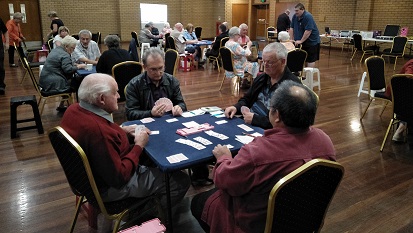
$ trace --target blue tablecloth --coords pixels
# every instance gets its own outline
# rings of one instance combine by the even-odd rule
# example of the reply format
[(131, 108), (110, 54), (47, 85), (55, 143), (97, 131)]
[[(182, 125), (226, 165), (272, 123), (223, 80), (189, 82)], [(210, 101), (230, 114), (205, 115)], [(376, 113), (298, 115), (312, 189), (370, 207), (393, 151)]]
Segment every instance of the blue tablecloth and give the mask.
[[(177, 117), (178, 121), (169, 123), (165, 121), (168, 119), (175, 118), (171, 115), (166, 115), (160, 118), (152, 118), (156, 121), (144, 124), (139, 120), (126, 122), (122, 125), (142, 124), (152, 131), (160, 130), (158, 135), (150, 135), (149, 142), (145, 148), (147, 153), (163, 172), (170, 172), (194, 166), (213, 159), (212, 149), (218, 144), (224, 145), (231, 144), (234, 148), (230, 149), (232, 153), (235, 153), (244, 145), (235, 139), (235, 135), (242, 135), (245, 131), (236, 125), (245, 124), (243, 120), (238, 118), (229, 119), (225, 118), (216, 118), (207, 113), (206, 114), (189, 118)], [(194, 121), (199, 124), (208, 123), (214, 126), (213, 131), (228, 136), (228, 139), (224, 140), (210, 136), (204, 132), (202, 132), (190, 135), (186, 138), (175, 133), (177, 129), (186, 128), (182, 123)], [(191, 139), (200, 136), (212, 142), (211, 146), (206, 144), (205, 149), (199, 150), (187, 145), (175, 142), (178, 138), (189, 139), (194, 142), (197, 142)], [(179, 153), (183, 153), (189, 159), (180, 162), (172, 164), (165, 158)], [(247, 133), (251, 134), (255, 132), (263, 133), (264, 130), (258, 127), (247, 125), (255, 130)], [(214, 122), (226, 119), (227, 123), (221, 124), (217, 124)]]
[(212, 44), (214, 42), (206, 40), (202, 40), (200, 41), (199, 41), (195, 44), (192, 45), (201, 46), (207, 46)]
[(93, 66), (92, 70), (88, 71), (90, 70), (82, 69), (78, 69), (76, 72), (79, 77), (83, 78), (90, 74), (98, 72), (96, 70), (96, 66)]

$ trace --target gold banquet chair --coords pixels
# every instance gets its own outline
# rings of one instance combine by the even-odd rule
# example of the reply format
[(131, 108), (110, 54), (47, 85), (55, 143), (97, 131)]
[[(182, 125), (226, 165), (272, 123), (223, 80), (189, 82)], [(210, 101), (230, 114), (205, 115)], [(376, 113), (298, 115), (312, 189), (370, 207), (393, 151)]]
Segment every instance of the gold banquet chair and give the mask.
[(180, 58), (179, 54), (176, 50), (172, 49), (168, 49), (165, 53), (165, 73), (167, 73), (171, 75), (176, 76), (179, 64), (179, 58)]
[[(40, 106), (40, 114), (41, 116), (43, 111), (46, 103), (48, 99), (54, 99), (55, 102), (59, 101), (66, 101), (69, 106), (72, 102), (72, 98), (71, 93), (62, 93), (51, 95), (47, 95), (42, 92), (40, 87), (28, 62), (26, 58), (23, 58), (24, 66), (27, 67), (27, 70), (30, 77), (33, 85), (40, 97), (38, 101), (38, 105)], [(58, 98), (57, 100), (55, 99)], [(43, 99), (43, 104), (42, 102)]]
[(382, 54), (381, 57), (386, 56), (384, 57), (389, 57), (389, 63), (390, 61), (390, 57), (394, 57), (395, 59), (394, 66), (394, 70), (395, 70), (398, 58), (403, 58), (404, 56), (405, 50), (407, 43), (408, 39), (407, 37), (397, 36), (393, 38), (392, 48), (390, 49), (384, 49)]
[[(218, 52), (218, 56), (208, 56), (207, 59), (207, 67), (210, 61), (211, 63), (212, 61), (212, 64), (216, 63), (218, 72), (220, 73), (220, 65), (221, 57), (219, 53)], [(224, 37), (218, 42), (220, 43), (220, 47), (218, 48), (220, 48), (224, 46), (225, 46), (225, 44), (229, 39), (229, 37)]]
[[(136, 211), (142, 209), (149, 201), (153, 201), (155, 207), (160, 207), (158, 200), (155, 196), (150, 196), (146, 198), (129, 198), (111, 202), (103, 202), (97, 186), (87, 157), (85, 153), (78, 143), (61, 127), (57, 126), (50, 130), (48, 134), (50, 141), (62, 167), (64, 171), (65, 175), (73, 193), (80, 198), (76, 201), (76, 208), (74, 218), (72, 221), (70, 232), (73, 232), (81, 206), (86, 203), (90, 204), (95, 208), (100, 210), (105, 217), (110, 220), (116, 220), (113, 229), (113, 233), (117, 232), (120, 228), (124, 229), (137, 223), (131, 220), (142, 217), (147, 211), (143, 211), (138, 213)], [(130, 215), (125, 224), (120, 227), (121, 220)]]
[(386, 142), (390, 129), (396, 124), (397, 124), (401, 121), (407, 122), (407, 124), (413, 124), (413, 94), (412, 96), (413, 88), (413, 74), (397, 74), (392, 76), (390, 83), (391, 87), (392, 98), (393, 108), (393, 116), (390, 122), (384, 138), (381, 146), (380, 151), (382, 151)]
[[(20, 84), (22, 84), (26, 77), (29, 73), (28, 69), (30, 68), (33, 72), (33, 69), (39, 70), (39, 68), (42, 64), (43, 66), (45, 62), (29, 62), (28, 59), (24, 53), (23, 50), (19, 49), (18, 48), (16, 44), (17, 43), (14, 43), (14, 47), (17, 52), (19, 59), (22, 64), (23, 68), (25, 69), (25, 73), (21, 81), (20, 80)], [(24, 59), (28, 60), (27, 61), (27, 63), (24, 62)]]
[[(234, 94), (236, 90), (238, 94), (239, 92), (241, 77), (235, 73), (234, 59), (234, 55), (233, 54), (229, 49), (225, 47), (221, 47), (219, 50), (219, 55), (221, 58), (223, 67), (225, 71), (232, 72), (234, 73), (235, 82), (233, 84), (233, 92)], [(220, 86), (219, 91), (221, 91), (223, 84), (226, 78), (226, 73), (224, 72), (223, 78)]]
[(324, 219), (331, 201), (344, 175), (344, 170), (343, 166), (336, 162), (322, 159), (313, 159), (298, 168), (278, 181), (272, 189), (269, 196), (267, 212), (266, 224), (264, 233), (277, 232), (320, 232), (324, 223)]
[(141, 63), (134, 61), (125, 61), (114, 65), (112, 68), (112, 75), (116, 81), (118, 85), (118, 92), (120, 97), (117, 101), (121, 102), (126, 100), (125, 96), (124, 91), (123, 91), (128, 83), (135, 77), (142, 73), (143, 69), (143, 65)]

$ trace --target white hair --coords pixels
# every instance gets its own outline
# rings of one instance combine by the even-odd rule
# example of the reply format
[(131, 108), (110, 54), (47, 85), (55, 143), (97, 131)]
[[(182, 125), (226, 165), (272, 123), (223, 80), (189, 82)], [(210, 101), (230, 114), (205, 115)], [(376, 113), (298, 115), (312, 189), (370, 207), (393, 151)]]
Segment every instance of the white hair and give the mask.
[(282, 42), (284, 42), (290, 40), (290, 36), (289, 33), (285, 31), (282, 31), (278, 33), (278, 40)]
[(106, 94), (110, 92), (111, 91), (111, 87), (110, 83), (114, 81), (113, 77), (109, 75), (100, 73), (95, 73), (87, 76), (83, 79), (80, 86), (78, 90), (78, 96), (80, 100), (90, 104), (95, 104), (98, 102), (100, 94)]

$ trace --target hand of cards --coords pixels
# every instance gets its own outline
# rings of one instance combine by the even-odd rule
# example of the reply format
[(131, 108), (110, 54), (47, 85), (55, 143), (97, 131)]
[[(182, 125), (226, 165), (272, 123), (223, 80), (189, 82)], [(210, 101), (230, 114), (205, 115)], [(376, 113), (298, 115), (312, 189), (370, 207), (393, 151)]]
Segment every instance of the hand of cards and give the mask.
[(172, 110), (173, 106), (173, 104), (171, 100), (167, 98), (163, 97), (161, 98), (160, 98), (153, 104), (156, 106), (164, 104), (165, 106), (165, 111), (167, 112)]
[(213, 129), (215, 127), (207, 123), (203, 123), (205, 124), (202, 124), (197, 127), (185, 128), (179, 129), (175, 132), (178, 134), (182, 136), (185, 136), (197, 133), (204, 131)]

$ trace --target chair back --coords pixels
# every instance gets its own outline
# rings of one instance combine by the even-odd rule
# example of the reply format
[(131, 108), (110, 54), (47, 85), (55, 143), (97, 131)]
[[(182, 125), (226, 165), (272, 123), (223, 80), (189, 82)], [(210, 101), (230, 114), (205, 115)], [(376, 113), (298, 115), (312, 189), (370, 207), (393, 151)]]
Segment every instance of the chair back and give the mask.
[(298, 72), (302, 73), (305, 66), (305, 62), (307, 57), (307, 52), (304, 50), (298, 48), (288, 52), (287, 59), (287, 66), (291, 72)]
[(359, 34), (355, 34), (353, 35), (354, 47), (358, 50), (363, 51), (363, 45), (362, 36)]
[(166, 52), (170, 47), (168, 40), (169, 36), (170, 38), (170, 33), (166, 33), (164, 36), (165, 45), (164, 46), (164, 51)]
[(178, 50), (176, 48), (175, 39), (171, 36), (170, 35), (167, 39), (169, 46), (171, 49)]
[(413, 94), (412, 96), (413, 88), (413, 74), (397, 74), (392, 76), (391, 81), (392, 98), (393, 106), (393, 111), (397, 118), (398, 119), (404, 121), (409, 123), (407, 124), (413, 124)]
[[(24, 69), (27, 70), (28, 68), (28, 63), (29, 63), (25, 54), (24, 55), (24, 51), (22, 49), (18, 49), (17, 44), (16, 46), (16, 42), (15, 41), (13, 47), (14, 45), (15, 52), (16, 50), (20, 61), (23, 65)], [(25, 58), (27, 62), (24, 62), (24, 58)]]
[(68, 182), (74, 194), (80, 196), (85, 196), (88, 202), (94, 206), (99, 206), (101, 211), (107, 213), (96, 184), (89, 163), (88, 159), (85, 153), (78, 143), (61, 127), (57, 126), (50, 130), (48, 136), (54, 150), (64, 171)]
[(221, 46), (219, 50), (219, 56), (221, 57), (224, 70), (231, 72), (235, 72), (234, 71), (233, 54), (232, 53), (229, 49), (224, 46)]
[(196, 37), (200, 40), (201, 40), (202, 27), (198, 26), (196, 27), (194, 28), (196, 29), (194, 29)]
[(370, 56), (372, 57), (368, 57), (365, 61), (365, 65), (367, 69), (367, 74), (369, 86), (369, 94), (371, 90), (381, 90), (386, 87), (385, 72), (385, 62), (383, 58), (378, 56)]
[(115, 79), (118, 85), (118, 92), (120, 96), (119, 101), (124, 101), (126, 100), (124, 92), (124, 89), (131, 79), (137, 76), (142, 73), (143, 69), (143, 67), (141, 63), (134, 61), (126, 61), (117, 64), (112, 67), (112, 75)]
[(72, 34), (71, 36), (77, 40), (79, 40), (79, 35), (77, 34)]
[(226, 46), (225, 45), (226, 43), (229, 39), (229, 37), (225, 37), (221, 39), (220, 43), (220, 47)]
[(408, 39), (407, 37), (397, 36), (393, 38), (393, 42), (391, 50), (391, 53), (396, 55), (397, 54), (403, 56), (404, 54), (405, 49)]
[(178, 68), (179, 62), (179, 54), (176, 50), (170, 49), (165, 52), (165, 73), (167, 73), (174, 76), (176, 75), (176, 72)]
[(101, 32), (96, 32), (98, 33), (92, 33), (92, 38), (90, 38), (98, 44), (101, 44)]
[(50, 53), (51, 51), (54, 47), (53, 39), (49, 39), (46, 44), (49, 51)]
[(295, 170), (277, 182), (274, 186), (269, 195), (265, 233), (274, 232), (319, 232), (322, 228), (324, 219), (330, 203), (341, 181), (344, 174), (344, 170), (343, 166), (336, 162), (322, 159), (313, 159)]
[[(276, 40), (277, 38), (275, 34), (276, 29), (274, 28), (276, 27), (271, 26), (269, 27), (267, 27), (267, 37), (268, 41)], [(270, 32), (274, 32), (275, 33), (270, 33)]]
[(25, 68), (27, 71), (34, 87), (35, 88), (37, 93), (42, 97), (41, 89), (37, 81), (33, 71), (30, 66), (29, 63), (26, 58), (23, 58), (23, 59), (22, 63)]

